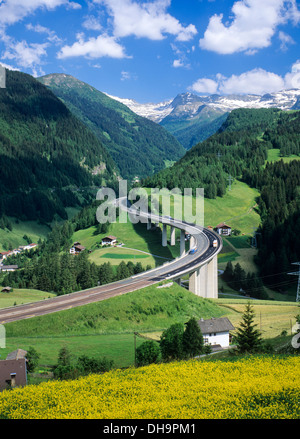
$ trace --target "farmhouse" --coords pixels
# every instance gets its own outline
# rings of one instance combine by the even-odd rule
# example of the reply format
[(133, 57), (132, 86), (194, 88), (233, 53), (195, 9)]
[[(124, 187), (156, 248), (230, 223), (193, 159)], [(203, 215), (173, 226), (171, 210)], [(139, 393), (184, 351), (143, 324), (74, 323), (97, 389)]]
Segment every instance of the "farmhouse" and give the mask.
[(11, 251), (3, 251), (5, 252), (1, 252), (0, 255), (0, 260), (3, 260), (12, 255), (13, 255), (13, 252)]
[(0, 271), (5, 272), (9, 272), (14, 271), (18, 269), (18, 265), (1, 265), (0, 267)]
[(231, 232), (232, 230), (230, 226), (225, 224), (226, 223), (222, 223), (218, 225), (217, 225), (215, 229), (219, 235), (223, 235), (227, 236), (231, 235)]
[(4, 287), (1, 291), (1, 292), (10, 293), (12, 291), (12, 287), (6, 286), (8, 287)]
[(231, 323), (228, 318), (210, 318), (212, 319), (205, 320), (201, 319), (198, 323), (203, 336), (204, 342), (205, 344), (209, 344), (213, 346), (215, 345), (219, 345), (223, 348), (229, 346), (231, 339), (230, 331), (235, 329)]
[(117, 238), (114, 236), (110, 236), (112, 235), (108, 236), (102, 239), (102, 245), (115, 245), (117, 241)]
[(70, 254), (78, 254), (84, 251), (85, 249), (86, 248), (79, 243), (80, 242), (75, 242), (71, 248), (70, 249)]
[(23, 350), (19, 349), (9, 354), (8, 353), (6, 360), (0, 360), (0, 391), (6, 389), (13, 388), (19, 386), (25, 386), (27, 383), (27, 377), (26, 356), (27, 352)]

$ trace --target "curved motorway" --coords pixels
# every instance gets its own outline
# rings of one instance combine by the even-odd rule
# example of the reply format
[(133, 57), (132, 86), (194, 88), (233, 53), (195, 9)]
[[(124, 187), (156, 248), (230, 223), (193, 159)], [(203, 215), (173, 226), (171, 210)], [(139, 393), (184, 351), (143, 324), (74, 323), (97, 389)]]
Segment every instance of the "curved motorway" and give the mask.
[[(77, 292), (44, 300), (39, 302), (30, 303), (0, 310), (0, 324), (26, 319), (72, 308), (100, 301), (140, 289), (149, 286), (165, 279), (176, 279), (193, 271), (208, 262), (219, 253), (222, 247), (222, 241), (220, 237), (210, 230), (181, 221), (176, 220), (158, 215), (151, 215), (147, 213), (140, 213), (140, 216), (178, 228), (185, 231), (194, 237), (194, 244), (197, 250), (194, 254), (187, 253), (181, 257), (154, 269), (142, 273), (127, 279)], [(133, 213), (131, 208), (125, 207), (123, 203), (122, 208), (126, 208), (129, 214)], [(217, 247), (212, 246), (213, 240), (217, 240)]]

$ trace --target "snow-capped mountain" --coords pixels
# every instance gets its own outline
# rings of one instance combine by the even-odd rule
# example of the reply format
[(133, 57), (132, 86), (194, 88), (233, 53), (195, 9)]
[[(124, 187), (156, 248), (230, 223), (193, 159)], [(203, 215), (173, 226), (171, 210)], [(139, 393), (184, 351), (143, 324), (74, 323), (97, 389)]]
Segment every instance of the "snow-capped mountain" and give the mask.
[(214, 95), (200, 96), (190, 93), (179, 94), (175, 99), (159, 103), (150, 103), (142, 104), (130, 99), (124, 99), (112, 96), (110, 97), (121, 102), (137, 114), (150, 119), (158, 123), (170, 115), (178, 117), (180, 114), (185, 116), (194, 117), (198, 112), (200, 107), (206, 105), (212, 109), (227, 112), (231, 111), (238, 108), (279, 108), (283, 110), (287, 110), (299, 108), (300, 98), (300, 89), (293, 89), (262, 95), (264, 96), (247, 94), (243, 95)]
[(215, 95), (200, 96), (190, 93), (184, 93), (177, 95), (174, 99), (156, 104), (152, 103), (142, 104), (130, 99), (123, 99), (112, 96), (110, 97), (124, 104), (137, 114), (162, 125), (172, 134), (173, 134), (187, 150), (197, 143), (204, 140), (218, 130), (226, 118), (228, 113), (235, 109), (244, 108), (258, 109), (263, 108), (278, 108), (282, 110), (293, 110), (300, 109), (300, 89), (292, 89), (263, 95), (255, 95), (251, 94), (239, 95), (234, 94), (230, 95)]
[(116, 100), (122, 103), (128, 107), (134, 112), (139, 115), (147, 118), (153, 121), (158, 123), (170, 114), (174, 110), (172, 105), (173, 100), (170, 100), (163, 102), (155, 104), (156, 103), (149, 103), (141, 104), (131, 99), (126, 99), (113, 96), (106, 94), (111, 98)]

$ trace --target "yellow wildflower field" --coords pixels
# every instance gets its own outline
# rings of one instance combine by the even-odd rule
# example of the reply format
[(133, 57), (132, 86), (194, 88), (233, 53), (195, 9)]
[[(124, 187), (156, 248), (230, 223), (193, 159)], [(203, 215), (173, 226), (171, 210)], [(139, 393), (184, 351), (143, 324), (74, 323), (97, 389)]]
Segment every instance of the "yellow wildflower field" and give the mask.
[(55, 381), (4, 391), (0, 395), (0, 413), (2, 417), (14, 419), (243, 419), (298, 419), (300, 415), (299, 403), (300, 391), (300, 357), (251, 357), (234, 361), (223, 361), (205, 362), (194, 360), (149, 366), (137, 369), (115, 370), (99, 375), (92, 375), (71, 381)]

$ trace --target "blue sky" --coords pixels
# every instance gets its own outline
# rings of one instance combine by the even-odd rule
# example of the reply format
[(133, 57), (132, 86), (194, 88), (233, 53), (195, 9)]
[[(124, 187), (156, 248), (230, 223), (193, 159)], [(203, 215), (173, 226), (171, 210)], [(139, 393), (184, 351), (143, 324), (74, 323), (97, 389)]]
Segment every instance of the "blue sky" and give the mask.
[(9, 68), (21, 70), (36, 77), (51, 73), (67, 73), (92, 85), (101, 91), (124, 98), (132, 98), (140, 102), (158, 102), (173, 98), (179, 93), (188, 91), (198, 94), (212, 94), (249, 93), (262, 94), (288, 88), (300, 88), (300, 3), (294, 0), (75, 0), (0, 0), (0, 62)]

